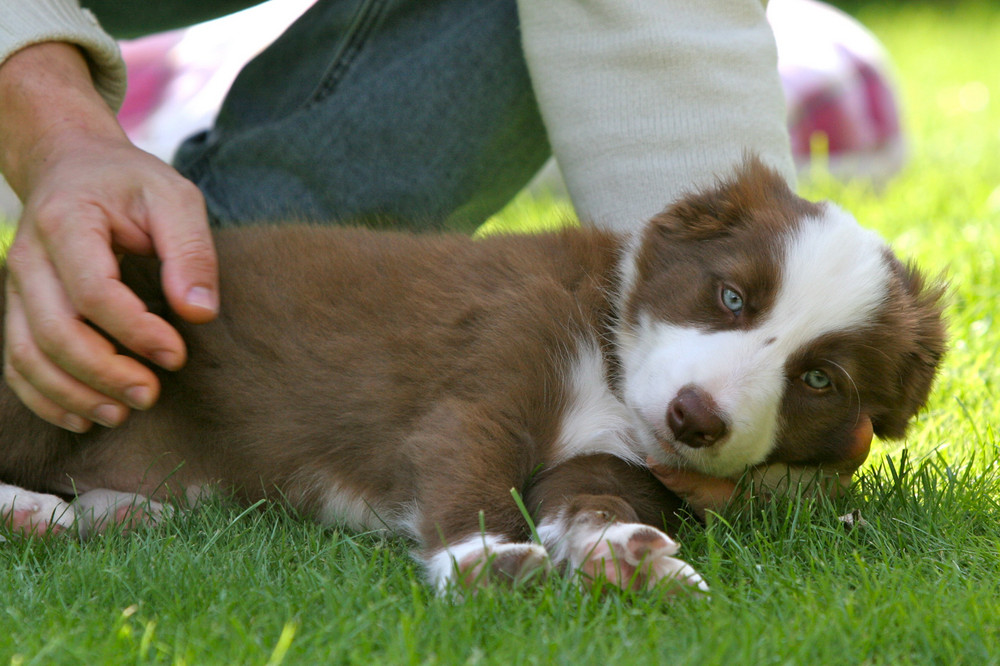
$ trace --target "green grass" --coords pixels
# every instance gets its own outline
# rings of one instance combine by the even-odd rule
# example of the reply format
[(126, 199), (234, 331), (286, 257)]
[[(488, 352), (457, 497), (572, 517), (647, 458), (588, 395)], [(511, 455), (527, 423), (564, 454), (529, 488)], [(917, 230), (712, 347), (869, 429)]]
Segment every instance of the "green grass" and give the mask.
[[(998, 464), (997, 384), (1000, 379), (1000, 321), (996, 321), (1000, 265), (1000, 9), (959, 9), (948, 14), (906, 4), (863, 9), (861, 15), (892, 50), (902, 83), (905, 120), (912, 142), (910, 166), (880, 194), (821, 180), (802, 187), (807, 195), (835, 199), (932, 271), (945, 271), (950, 278), (952, 348), (928, 408), (904, 443), (879, 444), (852, 497), (836, 505), (790, 499), (703, 527), (692, 524), (683, 527), (684, 554), (712, 583), (712, 601), (623, 594), (583, 595), (570, 581), (555, 579), (531, 591), (488, 591), (457, 605), (431, 595), (401, 540), (371, 534), (357, 535), (307, 524), (275, 506), (244, 510), (217, 504), (130, 538), (112, 535), (89, 542), (7, 543), (0, 546), (0, 663), (431, 663), (458, 664), (582, 663), (813, 664), (897, 663), (1000, 664), (1000, 468)], [(538, 215), (558, 219), (552, 203), (521, 200), (496, 223), (509, 226)], [(835, 516), (856, 507), (869, 524), (847, 532)]]

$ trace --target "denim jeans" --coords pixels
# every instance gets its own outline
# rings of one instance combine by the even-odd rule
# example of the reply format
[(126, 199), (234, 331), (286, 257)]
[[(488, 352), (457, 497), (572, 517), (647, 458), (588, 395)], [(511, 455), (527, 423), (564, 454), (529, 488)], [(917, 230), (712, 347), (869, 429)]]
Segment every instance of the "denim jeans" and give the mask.
[[(530, 180), (551, 153), (522, 54), (515, 0), (320, 0), (240, 73), (226, 99), (214, 127), (185, 141), (175, 157), (175, 166), (203, 190), (212, 222), (221, 226), (289, 218), (423, 228), (471, 229), (499, 209)], [(136, 9), (137, 3), (119, 0), (83, 0), (112, 34), (129, 36), (183, 25), (256, 3), (236, 0), (159, 0)]]

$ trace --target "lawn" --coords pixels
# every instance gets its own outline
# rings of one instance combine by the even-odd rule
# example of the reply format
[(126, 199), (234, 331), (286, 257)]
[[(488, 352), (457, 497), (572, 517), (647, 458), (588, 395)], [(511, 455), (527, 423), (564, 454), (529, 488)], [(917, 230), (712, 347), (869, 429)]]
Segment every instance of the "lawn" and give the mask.
[[(571, 581), (556, 579), (531, 591), (487, 591), (458, 605), (431, 595), (401, 540), (375, 534), (353, 534), (302, 523), (276, 505), (243, 510), (220, 503), (126, 539), (114, 534), (85, 543), (10, 542), (0, 545), (0, 663), (185, 663), (189, 664), (422, 663), (715, 664), (1000, 663), (1000, 481), (997, 392), (1000, 381), (1000, 323), (996, 320), (1000, 273), (1000, 8), (962, 6), (947, 12), (914, 4), (860, 8), (859, 16), (884, 40), (896, 62), (912, 156), (905, 171), (880, 193), (819, 178), (802, 186), (806, 195), (835, 199), (893, 242), (897, 250), (950, 279), (951, 350), (931, 401), (904, 443), (878, 443), (851, 497), (835, 505), (791, 498), (702, 526), (688, 523), (682, 533), (685, 556), (712, 584), (712, 600), (672, 599), (656, 594), (584, 596)], [(500, 216), (498, 225), (518, 224), (527, 216), (552, 217), (554, 203), (521, 201)], [(856, 508), (868, 524), (848, 531), (836, 517)]]

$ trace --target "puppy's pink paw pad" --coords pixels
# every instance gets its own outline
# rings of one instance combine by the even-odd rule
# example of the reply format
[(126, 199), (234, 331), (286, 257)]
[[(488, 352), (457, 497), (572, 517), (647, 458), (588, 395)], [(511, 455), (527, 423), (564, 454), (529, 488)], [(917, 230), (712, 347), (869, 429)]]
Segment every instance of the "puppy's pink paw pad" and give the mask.
[(606, 526), (598, 536), (598, 542), (590, 541), (585, 544), (585, 554), (578, 566), (589, 586), (601, 579), (623, 589), (650, 589), (661, 584), (671, 584), (671, 592), (684, 590), (707, 594), (708, 588), (701, 576), (689, 564), (673, 557), (679, 550), (679, 545), (667, 535), (647, 525), (618, 523)]
[(22, 493), (14, 495), (0, 502), (0, 524), (13, 534), (21, 537), (58, 535), (66, 532), (73, 525), (75, 518), (72, 508), (65, 502), (54, 496), (22, 491)]

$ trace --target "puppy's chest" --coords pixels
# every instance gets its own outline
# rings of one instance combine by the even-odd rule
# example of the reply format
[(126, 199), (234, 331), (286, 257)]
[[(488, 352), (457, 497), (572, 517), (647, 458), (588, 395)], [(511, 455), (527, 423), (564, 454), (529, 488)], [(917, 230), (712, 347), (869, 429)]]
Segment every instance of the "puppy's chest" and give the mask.
[(648, 440), (651, 436), (612, 390), (609, 384), (605, 360), (595, 342), (582, 341), (565, 366), (563, 380), (563, 403), (549, 460), (550, 464), (557, 464), (574, 457), (601, 453), (613, 455), (624, 460), (643, 465), (648, 447)]

